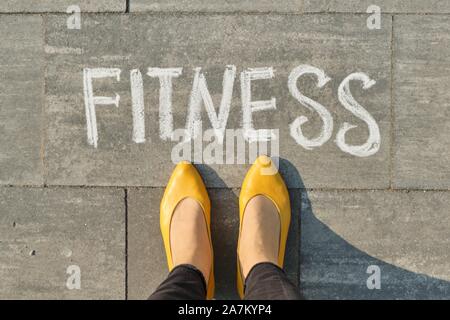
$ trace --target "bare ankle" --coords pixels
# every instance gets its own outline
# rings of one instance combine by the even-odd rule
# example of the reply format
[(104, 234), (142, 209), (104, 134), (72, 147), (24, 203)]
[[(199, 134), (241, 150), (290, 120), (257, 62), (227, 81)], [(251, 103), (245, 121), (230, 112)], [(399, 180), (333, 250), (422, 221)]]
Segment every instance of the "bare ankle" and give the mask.
[(245, 210), (244, 216), (241, 228), (240, 239), (239, 243), (238, 254), (244, 278), (246, 277), (253, 266), (259, 263), (266, 262), (277, 264), (278, 257), (280, 225), (279, 216), (276, 208), (272, 201), (265, 196), (259, 195), (249, 201)]
[(171, 228), (170, 232), (171, 236), (171, 245), (172, 257), (174, 266), (182, 264), (189, 264), (194, 266), (202, 272), (207, 283), (208, 281), (212, 260), (212, 256), (208, 232), (206, 223), (202, 209), (198, 202), (193, 199), (188, 198), (181, 201), (176, 208), (172, 218)]

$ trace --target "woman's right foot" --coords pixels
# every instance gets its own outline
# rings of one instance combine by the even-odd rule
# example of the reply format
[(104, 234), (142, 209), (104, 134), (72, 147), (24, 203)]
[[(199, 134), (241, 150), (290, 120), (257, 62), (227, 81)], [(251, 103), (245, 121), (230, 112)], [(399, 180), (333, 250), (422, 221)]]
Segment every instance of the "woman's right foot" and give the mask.
[(212, 253), (207, 227), (204, 216), (203, 210), (197, 201), (190, 198), (185, 198), (177, 206), (173, 214), (170, 229), (170, 243), (174, 268), (176, 265), (186, 264), (193, 265), (202, 272), (202, 273), (207, 284), (209, 279), (212, 261)]
[(214, 289), (215, 285), (213, 267), (213, 250), (211, 240), (210, 228), (211, 218), (211, 209), (210, 200), (204, 183), (200, 175), (196, 169), (191, 163), (183, 161), (176, 166), (166, 187), (160, 206), (160, 224), (168, 265), (169, 271), (181, 264), (190, 264), (200, 270), (206, 282), (207, 288), (207, 299), (211, 299), (214, 294)]

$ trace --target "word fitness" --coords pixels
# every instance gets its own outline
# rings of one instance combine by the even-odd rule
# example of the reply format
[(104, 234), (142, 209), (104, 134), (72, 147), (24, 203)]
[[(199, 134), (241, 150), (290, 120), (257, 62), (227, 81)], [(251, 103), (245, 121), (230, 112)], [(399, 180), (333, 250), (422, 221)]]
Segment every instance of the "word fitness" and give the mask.
[[(223, 89), (220, 104), (217, 112), (207, 85), (206, 77), (200, 68), (196, 68), (188, 105), (188, 110), (185, 129), (185, 140), (191, 140), (200, 134), (202, 126), (202, 105), (204, 105), (213, 130), (219, 143), (223, 142), (231, 105), (233, 89), (236, 76), (236, 66), (230, 65), (225, 68), (223, 79)], [(322, 121), (322, 127), (319, 134), (312, 138), (305, 137), (302, 131), (302, 125), (308, 121), (307, 116), (299, 116), (289, 124), (290, 135), (299, 145), (308, 150), (319, 147), (328, 141), (332, 136), (334, 124), (333, 117), (326, 107), (301, 93), (296, 83), (300, 77), (309, 74), (314, 75), (317, 79), (317, 87), (322, 89), (331, 79), (324, 71), (316, 67), (308, 65), (299, 65), (291, 71), (287, 83), (290, 94), (304, 107), (317, 113)], [(355, 116), (365, 122), (368, 128), (369, 135), (365, 143), (358, 145), (349, 145), (346, 141), (346, 133), (357, 126), (346, 122), (341, 125), (336, 135), (335, 143), (342, 151), (358, 157), (368, 157), (379, 151), (381, 141), (379, 127), (370, 113), (354, 99), (350, 90), (350, 81), (360, 81), (364, 90), (371, 88), (376, 82), (363, 72), (357, 72), (349, 75), (341, 82), (338, 88), (338, 98), (341, 105)], [(242, 128), (246, 141), (250, 142), (261, 141), (269, 141), (276, 138), (273, 129), (255, 129), (253, 123), (253, 113), (268, 110), (277, 110), (276, 98), (272, 97), (268, 100), (256, 101), (252, 100), (252, 82), (265, 79), (270, 79), (274, 77), (274, 71), (272, 67), (248, 68), (240, 73), (240, 78), (242, 113)], [(88, 143), (97, 148), (98, 138), (96, 115), (96, 105), (112, 105), (119, 106), (120, 96), (110, 97), (93, 96), (93, 79), (113, 77), (120, 81), (121, 70), (117, 68), (85, 68), (83, 74)], [(147, 76), (159, 79), (160, 86), (159, 99), (159, 133), (162, 140), (175, 141), (174, 135), (172, 107), (172, 86), (173, 80), (182, 74), (183, 68), (148, 68)], [(136, 143), (145, 143), (145, 124), (143, 82), (141, 71), (133, 68), (130, 72), (133, 126), (132, 140)]]

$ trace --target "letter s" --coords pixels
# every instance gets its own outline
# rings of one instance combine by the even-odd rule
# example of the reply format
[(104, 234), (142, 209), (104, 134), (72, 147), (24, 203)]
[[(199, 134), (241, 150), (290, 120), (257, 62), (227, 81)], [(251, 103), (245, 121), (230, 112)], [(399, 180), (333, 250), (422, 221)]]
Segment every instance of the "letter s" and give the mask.
[(310, 150), (316, 147), (319, 147), (329, 140), (333, 131), (333, 119), (329, 111), (321, 104), (303, 95), (297, 87), (297, 81), (303, 74), (313, 74), (317, 76), (318, 80), (317, 87), (322, 88), (325, 84), (331, 80), (325, 73), (324, 71), (312, 66), (306, 65), (300, 65), (293, 70), (289, 76), (288, 83), (289, 90), (292, 96), (298, 100), (305, 107), (310, 110), (315, 110), (320, 116), (323, 122), (323, 126), (321, 132), (316, 138), (311, 139), (305, 138), (300, 127), (309, 119), (305, 116), (301, 116), (295, 119), (293, 123), (290, 126), (290, 133), (297, 143), (303, 146), (305, 149)]
[(350, 74), (344, 79), (340, 85), (338, 91), (338, 96), (340, 103), (357, 117), (367, 123), (369, 131), (369, 136), (366, 142), (362, 145), (355, 146), (353, 145), (348, 145), (345, 140), (345, 134), (350, 130), (358, 126), (344, 122), (337, 134), (335, 143), (343, 151), (358, 157), (368, 157), (378, 152), (380, 145), (380, 133), (378, 125), (372, 116), (355, 100), (350, 91), (349, 85), (350, 81), (355, 80), (361, 81), (363, 84), (363, 89), (367, 90), (373, 86), (376, 82), (376, 81), (370, 79), (368, 75), (360, 72)]

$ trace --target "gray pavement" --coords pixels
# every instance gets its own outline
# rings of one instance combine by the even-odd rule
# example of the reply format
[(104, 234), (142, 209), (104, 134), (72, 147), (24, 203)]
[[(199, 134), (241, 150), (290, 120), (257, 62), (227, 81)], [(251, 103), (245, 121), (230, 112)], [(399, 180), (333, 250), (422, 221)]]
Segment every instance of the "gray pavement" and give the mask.
[[(0, 299), (125, 299), (125, 214), (124, 191), (120, 189), (44, 188), (27, 188), (7, 187), (0, 190), (0, 201), (2, 212), (0, 219), (0, 246), (1, 250), (0, 263), (0, 278), (2, 282), (0, 293)], [(68, 290), (66, 284), (69, 277), (67, 273), (69, 267), (76, 265), (81, 269), (81, 290)]]
[[(292, 218), (285, 269), (306, 299), (450, 299), (450, 161), (450, 57), (450, 1), (312, 1), (304, 0), (268, 1), (106, 1), (3, 1), (0, 5), (0, 243), (0, 298), (7, 299), (145, 299), (166, 275), (166, 261), (159, 229), (159, 202), (172, 169), (171, 152), (177, 143), (161, 140), (159, 122), (160, 82), (146, 74), (149, 67), (183, 68), (182, 74), (173, 81), (173, 128), (185, 127), (195, 67), (202, 67), (216, 110), (222, 97), (223, 74), (227, 65), (237, 66), (227, 129), (243, 128), (240, 73), (249, 68), (273, 67), (274, 78), (253, 82), (253, 100), (276, 98), (276, 110), (254, 112), (254, 128), (279, 129), (280, 170), (291, 190)], [(236, 298), (235, 269), (239, 188), (249, 164), (204, 164), (196, 164), (206, 182), (213, 206), (213, 237), (216, 259), (217, 298)], [(289, 91), (288, 78), (295, 67), (306, 64), (322, 69), (331, 80), (319, 88), (315, 75), (306, 75), (296, 82), (301, 93), (326, 107), (335, 124), (329, 140), (309, 151), (291, 136), (290, 126), (299, 115), (310, 119), (302, 127), (305, 137), (316, 137), (324, 124), (316, 111), (303, 107)], [(348, 145), (362, 145), (370, 134), (367, 123), (343, 106), (339, 89), (343, 79), (355, 72), (362, 72), (377, 82), (365, 89), (360, 81), (352, 81), (349, 86), (355, 100), (372, 116), (380, 132), (379, 151), (363, 158), (343, 151), (335, 141), (344, 122), (356, 126), (344, 135)], [(95, 96), (113, 97), (120, 94), (119, 105), (96, 105), (98, 148), (86, 142), (88, 125), (85, 104), (83, 68), (120, 68), (120, 80), (113, 77), (93, 80)], [(133, 120), (130, 71), (138, 68), (142, 75), (146, 142), (133, 142)], [(366, 8), (372, 4), (381, 6), (381, 29), (368, 29)], [(76, 4), (81, 8), (81, 29), (67, 29), (67, 6)], [(80, 267), (81, 285), (79, 289), (68, 286), (71, 265)], [(374, 268), (380, 271), (380, 288), (369, 289), (367, 282)], [(212, 126), (202, 105), (204, 130)]]

